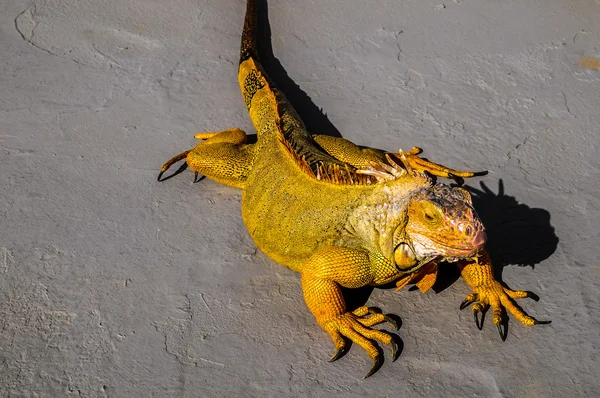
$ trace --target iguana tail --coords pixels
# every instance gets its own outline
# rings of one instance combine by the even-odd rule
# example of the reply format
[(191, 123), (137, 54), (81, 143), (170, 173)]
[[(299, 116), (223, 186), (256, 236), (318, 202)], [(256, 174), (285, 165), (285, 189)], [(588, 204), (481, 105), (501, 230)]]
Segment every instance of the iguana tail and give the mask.
[(240, 64), (251, 57), (258, 61), (257, 44), (257, 32), (258, 14), (255, 0), (248, 0), (244, 24), (241, 41), (240, 52)]
[(256, 129), (259, 141), (263, 139), (275, 138), (286, 142), (286, 137), (281, 137), (282, 131), (290, 131), (298, 139), (310, 139), (301, 120), (283, 94), (277, 89), (259, 61), (258, 50), (258, 32), (259, 8), (264, 7), (264, 0), (248, 0), (241, 40), (238, 79), (245, 103)]
[(319, 148), (312, 137), (307, 131), (301, 119), (283, 93), (277, 89), (259, 61), (258, 50), (258, 33), (259, 7), (264, 7), (265, 0), (248, 0), (241, 42), (238, 78), (243, 97), (251, 119), (256, 129), (258, 139), (254, 149), (259, 153), (264, 148), (274, 151), (280, 151), (293, 159), (296, 164), (295, 169), (316, 179), (341, 184), (361, 184), (370, 182), (370, 177), (356, 172), (355, 168), (349, 164), (339, 161)]

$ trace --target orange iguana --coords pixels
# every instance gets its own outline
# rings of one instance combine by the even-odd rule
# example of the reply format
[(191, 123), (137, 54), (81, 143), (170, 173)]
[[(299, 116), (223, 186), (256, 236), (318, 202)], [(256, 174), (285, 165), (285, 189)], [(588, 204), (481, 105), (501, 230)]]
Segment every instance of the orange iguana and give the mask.
[(529, 292), (510, 290), (494, 279), (491, 262), (483, 247), (486, 240), (485, 230), (472, 205), (470, 194), (464, 189), (435, 182), (432, 176), (458, 178), (486, 174), (456, 171), (418, 157), (419, 148), (407, 152), (387, 153), (369, 148), (362, 149), (346, 139), (324, 136), (312, 136), (282, 93), (274, 86), (259, 62), (256, 44), (257, 13), (255, 0), (248, 0), (243, 31), (238, 79), (245, 102), (258, 136), (256, 144), (247, 144), (245, 131), (235, 128), (219, 132), (201, 133), (194, 136), (202, 141), (197, 146), (174, 157), (163, 166), (158, 178), (175, 162), (185, 159), (191, 169), (217, 182), (242, 189), (242, 214), (244, 223), (257, 246), (276, 262), (300, 273), (305, 302), (321, 327), (330, 335), (337, 350), (331, 362), (345, 355), (348, 339), (365, 349), (374, 363), (366, 378), (378, 370), (383, 361), (377, 342), (392, 346), (392, 358), (396, 359), (397, 347), (392, 334), (371, 327), (385, 321), (397, 326), (392, 318), (366, 306), (347, 311), (341, 288), (357, 288), (367, 285), (378, 285), (396, 281), (398, 289), (413, 282), (424, 292), (434, 284), (439, 262), (455, 262), (473, 291), (461, 305), (461, 309), (472, 303), (477, 326), (481, 328), (477, 314), (493, 307), (493, 321), (505, 339), (501, 326), (504, 307), (526, 326), (542, 323), (528, 316), (514, 305), (512, 299), (535, 296)]

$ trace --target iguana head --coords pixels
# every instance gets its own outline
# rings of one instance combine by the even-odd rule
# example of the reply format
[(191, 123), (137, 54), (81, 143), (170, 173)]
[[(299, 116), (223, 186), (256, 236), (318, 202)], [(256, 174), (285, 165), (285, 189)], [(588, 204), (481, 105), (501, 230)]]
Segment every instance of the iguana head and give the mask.
[(439, 183), (430, 187), (418, 190), (412, 196), (408, 205), (407, 212), (406, 225), (398, 229), (394, 235), (394, 258), (398, 269), (409, 269), (440, 257), (445, 261), (456, 261), (460, 259), (473, 257), (478, 251), (482, 249), (486, 241), (485, 229), (472, 205), (471, 196), (467, 191), (459, 187), (452, 187)]

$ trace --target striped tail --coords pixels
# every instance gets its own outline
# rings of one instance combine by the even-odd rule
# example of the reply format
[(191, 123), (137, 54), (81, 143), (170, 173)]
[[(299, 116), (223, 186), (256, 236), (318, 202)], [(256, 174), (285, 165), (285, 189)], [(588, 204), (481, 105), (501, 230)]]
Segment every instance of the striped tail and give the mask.
[(258, 14), (256, 4), (256, 0), (248, 0), (241, 41), (240, 52), (240, 64), (250, 58), (258, 60), (257, 45), (257, 34)]

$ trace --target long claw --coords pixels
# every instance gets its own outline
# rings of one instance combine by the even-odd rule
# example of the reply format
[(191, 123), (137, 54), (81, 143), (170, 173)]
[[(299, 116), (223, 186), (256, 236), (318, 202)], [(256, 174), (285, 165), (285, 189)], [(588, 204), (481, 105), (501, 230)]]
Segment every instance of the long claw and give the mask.
[(470, 300), (469, 298), (465, 298), (465, 299), (461, 304), (459, 308), (461, 310), (465, 309), (467, 307), (475, 301), (477, 301), (474, 299)]
[(394, 335), (392, 335), (392, 343), (391, 341), (392, 349), (392, 362), (396, 361), (400, 355), (403, 349), (403, 343), (401, 339)]
[(466, 298), (460, 305), (459, 310), (462, 310), (472, 303), (472, 301), (467, 300)]
[(384, 320), (392, 326), (395, 330), (399, 330), (400, 327), (399, 326), (397, 322), (391, 317), (387, 315), (383, 315)]
[(551, 321), (542, 321), (534, 320), (534, 325), (538, 325), (549, 324), (553, 322)]
[(371, 376), (380, 369), (383, 364), (383, 358), (381, 355), (377, 355), (374, 359), (373, 361), (373, 365), (369, 372), (364, 376), (365, 379)]
[(203, 175), (199, 177), (199, 172), (196, 171), (195, 174), (193, 184), (203, 181), (205, 177), (205, 175)]
[(506, 341), (507, 335), (507, 325), (503, 323), (498, 324), (496, 325), (499, 332), (501, 338), (503, 342)]
[(161, 170), (158, 176), (157, 180), (158, 182), (162, 182), (161, 178), (164, 173), (167, 170)]
[(473, 311), (474, 317), (475, 322), (478, 329), (481, 330), (482, 330), (483, 326), (483, 322), (485, 317), (485, 314), (482, 310), (481, 313), (482, 314), (481, 318), (481, 322), (480, 322), (478, 315), (480, 312), (480, 311)]
[(336, 351), (336, 353), (330, 358), (329, 362), (334, 362), (343, 357), (347, 352), (346, 346), (345, 345), (341, 347)]

